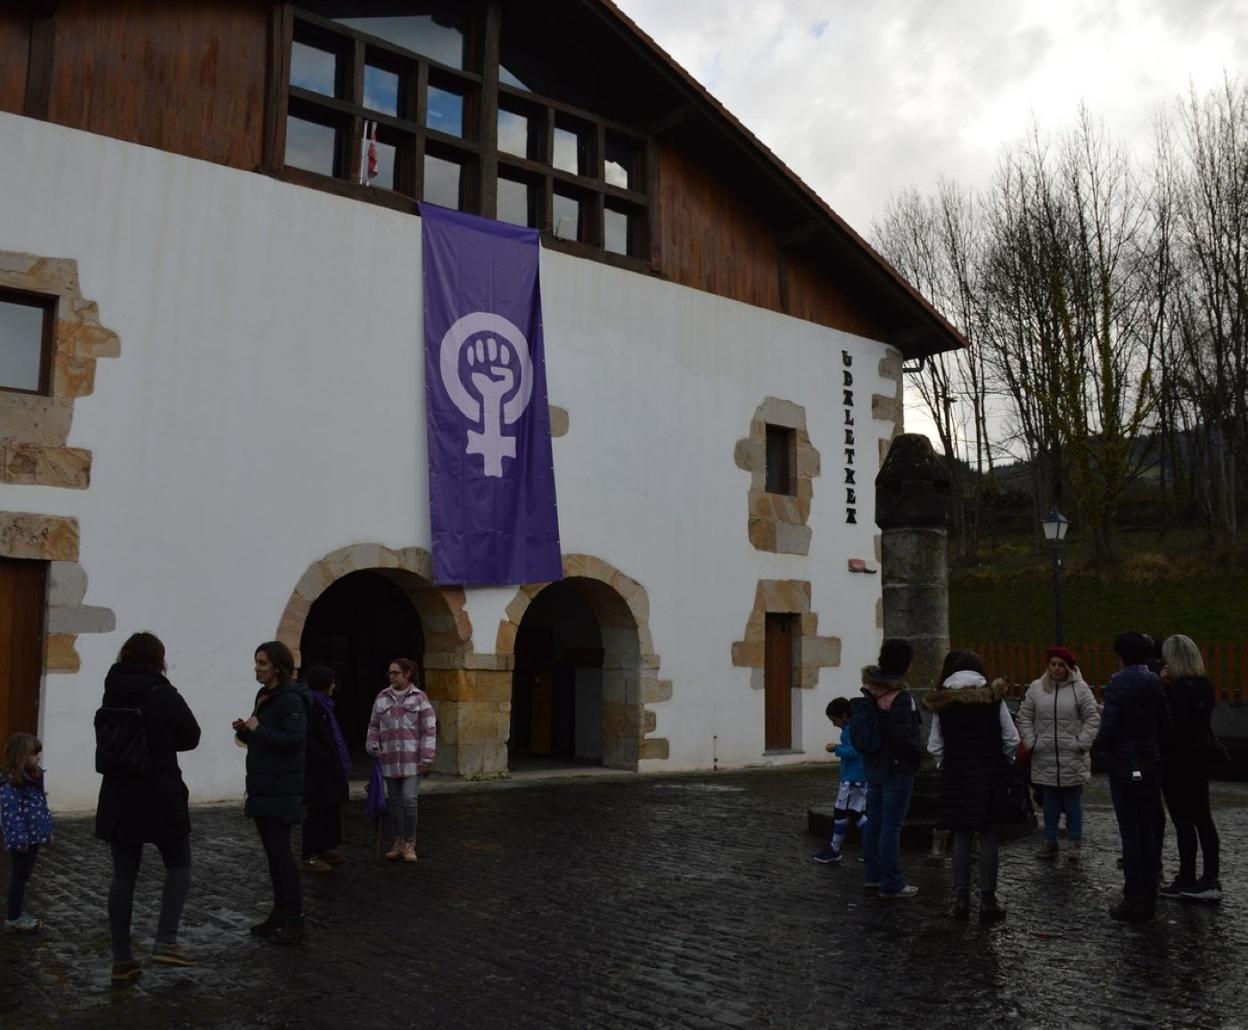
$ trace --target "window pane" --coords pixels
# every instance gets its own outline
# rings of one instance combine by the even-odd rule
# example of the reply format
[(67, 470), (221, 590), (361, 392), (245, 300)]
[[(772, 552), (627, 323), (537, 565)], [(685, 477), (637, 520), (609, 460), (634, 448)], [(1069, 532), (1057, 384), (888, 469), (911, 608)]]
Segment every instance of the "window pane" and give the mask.
[(399, 107), (398, 100), (400, 79), (397, 74), (371, 66), (366, 66), (364, 82), (364, 107), (378, 112), (395, 116), (399, 116)]
[(451, 9), (436, 15), (421, 15), (338, 18), (334, 20), (348, 27), (367, 33), (451, 67), (464, 68), (464, 38), (462, 14)]
[(789, 495), (793, 494), (792, 462), (795, 448), (795, 430), (785, 427), (766, 425), (766, 434), (765, 488), (767, 492), (776, 494)]
[(529, 156), (529, 119), (523, 115), (500, 109), (498, 113), (498, 147), (501, 151), (523, 157)]
[(629, 216), (625, 213), (606, 207), (604, 211), (604, 247), (607, 251), (624, 255), (629, 254)]
[(515, 88), (531, 92), (531, 88), (506, 67), (500, 63), (499, 70), (499, 80), (501, 84), (511, 86)]
[(292, 47), (290, 85), (331, 96), (335, 96), (336, 68), (336, 56), (332, 53), (315, 48), (299, 42), (294, 42)]
[(552, 228), (556, 238), (568, 240), (580, 240), (580, 204), (577, 199), (556, 193), (553, 199), (553, 207)]
[(553, 166), (558, 169), (578, 174), (586, 174), (587, 158), (587, 150), (583, 135), (568, 129), (556, 127), (554, 131)]
[(634, 147), (632, 143), (612, 134), (607, 134), (604, 167), (604, 179), (608, 184), (626, 189), (632, 188), (634, 157)]
[(430, 85), (427, 91), (427, 107), (426, 124), (429, 128), (458, 137), (463, 137), (464, 96)]
[(0, 388), (37, 391), (42, 387), (40, 377), (43, 346), (44, 307), (0, 299)]
[(336, 129), (293, 117), (288, 117), (285, 161), (287, 165), (331, 176), (335, 174)]
[(457, 210), (460, 206), (461, 165), (457, 163), (426, 154), (424, 165), (424, 201)]
[(531, 226), (531, 186), (524, 182), (500, 178), (497, 183), (497, 216), (498, 220), (524, 226)]

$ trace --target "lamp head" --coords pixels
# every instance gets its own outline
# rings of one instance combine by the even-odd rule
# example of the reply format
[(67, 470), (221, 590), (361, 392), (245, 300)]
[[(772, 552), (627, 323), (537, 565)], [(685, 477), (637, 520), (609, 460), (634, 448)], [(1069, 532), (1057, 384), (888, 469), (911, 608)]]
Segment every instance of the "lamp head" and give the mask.
[(1069, 520), (1054, 507), (1041, 519), (1041, 523), (1045, 538), (1050, 542), (1059, 543), (1064, 540), (1069, 526)]

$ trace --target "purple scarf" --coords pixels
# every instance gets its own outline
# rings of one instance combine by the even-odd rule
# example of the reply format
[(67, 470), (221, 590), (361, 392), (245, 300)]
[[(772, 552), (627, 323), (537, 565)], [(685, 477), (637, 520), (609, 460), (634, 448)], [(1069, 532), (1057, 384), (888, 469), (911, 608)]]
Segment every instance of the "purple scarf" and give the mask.
[(335, 716), (335, 703), (328, 693), (323, 693), (313, 690), (312, 695), (317, 703), (326, 710), (329, 718), (329, 723), (333, 731), (341, 763), (345, 772), (349, 778), (352, 769), (351, 762), (345, 740)]

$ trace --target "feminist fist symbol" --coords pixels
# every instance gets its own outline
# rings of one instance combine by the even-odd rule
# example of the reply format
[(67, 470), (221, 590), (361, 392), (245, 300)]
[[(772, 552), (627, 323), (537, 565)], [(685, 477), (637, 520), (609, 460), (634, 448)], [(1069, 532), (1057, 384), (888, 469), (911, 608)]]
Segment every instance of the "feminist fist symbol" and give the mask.
[[(439, 358), (441, 378), (451, 401), (468, 420), (481, 426), (481, 430), (469, 429), (466, 434), (466, 454), (483, 456), (485, 476), (498, 478), (503, 475), (502, 458), (516, 458), (516, 437), (503, 435), (503, 427), (517, 422), (529, 404), (533, 387), (533, 372), (527, 340), (515, 325), (501, 316), (485, 312), (474, 312), (459, 319), (448, 329), (441, 342)], [(471, 391), (461, 378), (459, 356), (466, 348)]]

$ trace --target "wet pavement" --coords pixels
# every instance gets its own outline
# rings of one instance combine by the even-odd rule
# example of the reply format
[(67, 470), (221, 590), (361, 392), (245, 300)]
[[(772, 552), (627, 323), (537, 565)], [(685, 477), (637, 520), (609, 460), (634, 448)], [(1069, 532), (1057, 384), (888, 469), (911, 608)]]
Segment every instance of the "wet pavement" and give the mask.
[[(259, 842), (236, 804), (194, 810), (195, 877), (181, 941), (204, 965), (191, 971), (150, 965), (134, 987), (110, 988), (105, 913), (109, 860), (85, 819), (60, 819), (56, 843), (41, 854), (26, 905), (49, 925), (37, 936), (0, 935), (0, 1025), (28, 1027), (260, 1026), (265, 1027), (924, 1027), (1248, 1027), (1248, 879), (1240, 857), (1248, 840), (1248, 785), (1215, 785), (1227, 899), (1217, 908), (1166, 902), (1155, 924), (1117, 925), (1105, 913), (1120, 888), (1115, 829), (1103, 780), (1089, 792), (1083, 865), (1041, 864), (1031, 857), (1036, 837), (1003, 849), (1001, 896), (1010, 918), (989, 929), (948, 919), (948, 866), (906, 855), (906, 873), (921, 892), (911, 901), (883, 901), (864, 892), (859, 862), (823, 867), (810, 860), (819, 843), (805, 834), (807, 808), (830, 800), (834, 773), (808, 770), (477, 786), (434, 792), (421, 799), (420, 863), (406, 867), (377, 861), (361, 803), (353, 802), (345, 819), (349, 864), (330, 876), (304, 877), (311, 935), (303, 945), (286, 950), (248, 937), (246, 927), (267, 912), (268, 888)], [(149, 848), (136, 899), (135, 940), (148, 947), (159, 896), (160, 858)], [(1174, 869), (1173, 835), (1167, 839), (1166, 869)]]

